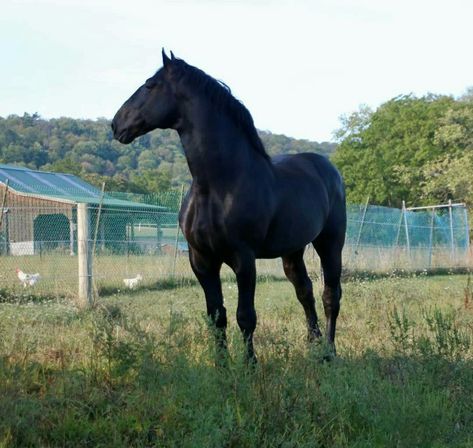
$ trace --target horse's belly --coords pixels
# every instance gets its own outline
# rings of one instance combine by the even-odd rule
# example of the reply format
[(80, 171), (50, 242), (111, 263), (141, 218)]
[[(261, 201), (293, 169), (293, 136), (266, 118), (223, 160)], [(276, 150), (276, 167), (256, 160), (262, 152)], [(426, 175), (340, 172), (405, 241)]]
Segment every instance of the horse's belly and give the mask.
[(256, 258), (276, 258), (296, 252), (312, 242), (315, 238), (300, 238), (296, 240), (292, 239), (293, 240), (280, 241), (276, 242), (272, 241), (267, 244), (263, 245), (256, 253)]
[(274, 258), (293, 253), (303, 248), (315, 240), (322, 230), (324, 225), (324, 219), (313, 214), (303, 214), (293, 218), (288, 218), (284, 220), (279, 220), (275, 222), (269, 227), (267, 235), (261, 247), (257, 252), (257, 258)]

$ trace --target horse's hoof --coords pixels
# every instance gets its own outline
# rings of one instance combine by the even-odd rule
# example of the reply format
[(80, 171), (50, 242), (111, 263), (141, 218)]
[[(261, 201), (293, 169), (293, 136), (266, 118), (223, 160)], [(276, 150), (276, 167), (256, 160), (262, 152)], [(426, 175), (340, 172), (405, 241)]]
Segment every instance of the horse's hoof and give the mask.
[(224, 356), (226, 357), (216, 357), (215, 362), (215, 367), (218, 369), (227, 370), (229, 366), (229, 361), (228, 356)]
[(325, 362), (329, 362), (333, 361), (336, 357), (336, 355), (335, 351), (330, 350), (330, 351), (324, 354), (322, 358), (322, 361)]
[(336, 350), (335, 346), (333, 342), (326, 342), (325, 348), (325, 352), (323, 357), (323, 361), (325, 362), (329, 362), (333, 361), (336, 357)]
[(309, 346), (309, 355), (315, 362), (320, 363), (324, 363), (333, 361), (336, 357), (335, 347), (327, 342), (324, 338), (318, 338), (312, 342)]
[(308, 336), (307, 337), (307, 341), (310, 343), (320, 343), (322, 340), (322, 334), (320, 330), (318, 329), (314, 330), (309, 330)]
[(251, 368), (255, 368), (257, 366), (258, 362), (257, 358), (253, 353), (252, 355), (248, 355), (246, 358), (246, 365)]
[(215, 354), (215, 366), (216, 368), (227, 369), (231, 360), (231, 359), (230, 355), (226, 347), (222, 347), (218, 348)]

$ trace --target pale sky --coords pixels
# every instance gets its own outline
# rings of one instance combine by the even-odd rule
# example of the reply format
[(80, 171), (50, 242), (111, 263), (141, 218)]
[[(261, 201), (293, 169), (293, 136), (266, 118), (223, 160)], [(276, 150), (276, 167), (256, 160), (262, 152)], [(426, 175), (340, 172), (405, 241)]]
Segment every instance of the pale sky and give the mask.
[(311, 1), (245, 0), (238, 1), (142, 0), (125, 1), (113, 0), (0, 0), (0, 116), (37, 112), (44, 118), (64, 116), (79, 118), (111, 117), (132, 92), (160, 67), (162, 47), (226, 83), (251, 112), (257, 128), (294, 137), (320, 141), (333, 140), (332, 132), (340, 126), (339, 116), (356, 111), (362, 103), (375, 107), (397, 95), (412, 93), (422, 95), (429, 92), (460, 96), (473, 82), (473, 0), (428, 1), (420, 0), (315, 0)]

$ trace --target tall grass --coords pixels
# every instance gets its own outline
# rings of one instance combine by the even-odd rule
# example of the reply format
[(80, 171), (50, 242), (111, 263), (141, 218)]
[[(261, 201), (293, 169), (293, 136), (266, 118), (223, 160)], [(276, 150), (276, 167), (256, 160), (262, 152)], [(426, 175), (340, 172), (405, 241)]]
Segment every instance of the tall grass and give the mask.
[[(252, 447), (256, 446), (359, 447), (377, 446), (424, 447), (468, 447), (473, 445), (473, 340), (473, 309), (465, 299), (469, 286), (464, 276), (346, 282), (338, 335), (338, 356), (333, 362), (324, 362), (324, 346), (306, 345), (303, 313), (288, 282), (261, 281), (257, 287), (257, 308), (259, 320), (255, 341), (260, 363), (251, 369), (244, 363), (241, 337), (234, 318), (229, 319), (229, 351), (231, 359), (227, 368), (215, 368), (215, 353), (204, 312), (205, 306), (200, 289), (194, 286), (108, 297), (95, 310), (79, 310), (68, 301), (56, 300), (0, 304), (0, 446), (115, 446)], [(237, 290), (233, 282), (223, 284), (230, 317), (235, 315)]]

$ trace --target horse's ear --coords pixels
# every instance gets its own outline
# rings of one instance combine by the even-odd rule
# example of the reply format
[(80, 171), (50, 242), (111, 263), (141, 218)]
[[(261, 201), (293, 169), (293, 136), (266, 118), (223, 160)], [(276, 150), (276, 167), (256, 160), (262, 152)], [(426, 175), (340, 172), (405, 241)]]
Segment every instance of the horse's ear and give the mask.
[(170, 51), (171, 59), (171, 61), (174, 61), (176, 59), (172, 51)]
[(163, 66), (165, 67), (169, 64), (171, 60), (169, 58), (166, 54), (164, 48), (162, 48), (162, 52)]

